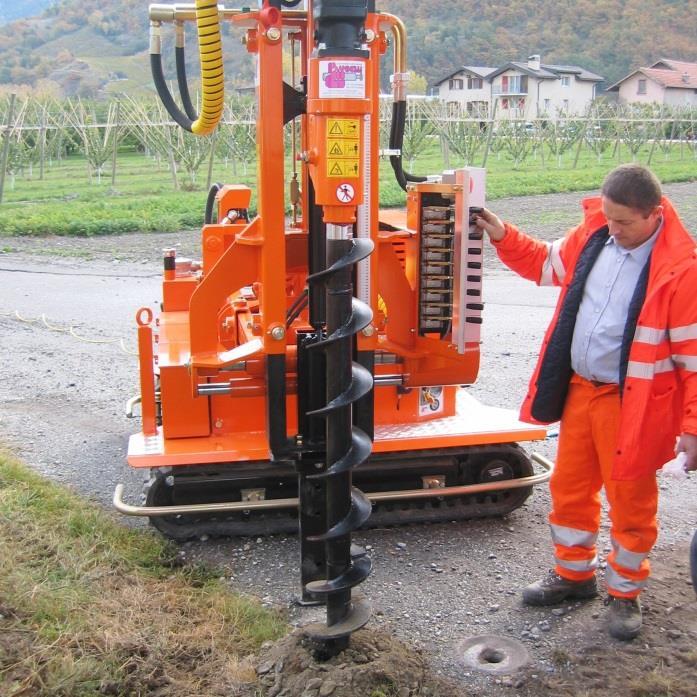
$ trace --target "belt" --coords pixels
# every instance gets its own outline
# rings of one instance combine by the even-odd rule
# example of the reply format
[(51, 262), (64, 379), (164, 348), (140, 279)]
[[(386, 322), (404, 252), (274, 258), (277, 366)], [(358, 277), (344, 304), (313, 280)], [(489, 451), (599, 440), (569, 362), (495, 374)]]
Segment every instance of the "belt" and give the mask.
[(574, 375), (584, 382), (588, 383), (594, 387), (598, 388), (613, 385), (617, 387), (618, 383), (611, 382), (607, 382), (589, 379), (575, 373)]
[(597, 388), (606, 386), (611, 385), (617, 385), (617, 383), (609, 382), (604, 382), (596, 380), (588, 380), (588, 382)]

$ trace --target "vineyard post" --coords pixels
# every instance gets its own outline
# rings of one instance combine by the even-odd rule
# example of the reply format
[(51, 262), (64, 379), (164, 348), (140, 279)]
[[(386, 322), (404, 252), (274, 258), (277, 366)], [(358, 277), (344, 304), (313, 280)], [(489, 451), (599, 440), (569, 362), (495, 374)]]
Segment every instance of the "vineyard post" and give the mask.
[(118, 100), (116, 106), (114, 130), (114, 134), (112, 154), (112, 170), (111, 185), (114, 189), (116, 178), (116, 170), (117, 152), (119, 141), (120, 116), (121, 102), (122, 101)]
[(586, 140), (588, 129), (589, 118), (585, 119), (583, 131), (579, 134), (578, 145), (576, 151), (573, 165), (573, 169), (576, 169), (577, 167), (581, 149), (583, 144)]
[(2, 153), (2, 160), (0, 166), (0, 204), (3, 202), (4, 184), (6, 172), (9, 153), (11, 132), (13, 125), (14, 113), (14, 109), (16, 94), (12, 93), (10, 97), (10, 102), (8, 112), (7, 124), (5, 129)]
[(215, 134), (210, 137), (210, 149), (208, 167), (207, 174), (207, 178), (206, 191), (210, 190), (212, 183), (212, 175), (215, 155), (217, 143), (217, 139)]
[(482, 167), (485, 167), (487, 160), (490, 148), (494, 127), (494, 123), (498, 102), (498, 98), (494, 96), (494, 102), (491, 117), (489, 129), (482, 162)]
[(39, 138), (39, 145), (40, 149), (39, 158), (39, 165), (40, 169), (39, 180), (43, 181), (44, 177), (45, 163), (46, 135), (46, 119), (45, 106), (42, 104)]

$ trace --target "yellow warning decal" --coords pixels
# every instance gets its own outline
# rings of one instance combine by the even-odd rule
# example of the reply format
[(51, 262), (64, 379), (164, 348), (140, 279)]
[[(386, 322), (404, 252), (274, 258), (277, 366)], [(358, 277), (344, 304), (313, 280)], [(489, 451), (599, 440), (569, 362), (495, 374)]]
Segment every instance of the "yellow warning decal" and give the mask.
[(358, 140), (360, 136), (360, 123), (359, 119), (343, 119), (329, 118), (327, 121), (327, 138), (355, 139)]
[(327, 177), (359, 177), (360, 149), (360, 119), (349, 119), (327, 118), (327, 141), (326, 145), (327, 161)]
[(359, 177), (359, 163), (358, 159), (352, 160), (343, 160), (328, 158), (327, 163), (327, 176), (332, 177)]
[(358, 159), (360, 154), (359, 149), (359, 140), (341, 140), (329, 139), (327, 143), (327, 153), (329, 157), (342, 158), (353, 158)]

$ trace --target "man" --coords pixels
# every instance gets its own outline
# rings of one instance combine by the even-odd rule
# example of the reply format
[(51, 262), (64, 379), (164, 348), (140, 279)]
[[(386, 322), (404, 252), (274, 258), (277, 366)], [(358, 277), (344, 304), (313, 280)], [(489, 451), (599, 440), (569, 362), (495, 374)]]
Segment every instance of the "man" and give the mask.
[(600, 490), (604, 486), (609, 505), (612, 550), (607, 560), (608, 626), (611, 636), (629, 641), (639, 634), (642, 618), (638, 597), (650, 574), (648, 555), (657, 537), (657, 470), (677, 452), (685, 452), (687, 470), (697, 470), (697, 257), (695, 245), (654, 175), (641, 165), (623, 165), (608, 174), (599, 197), (583, 200), (584, 221), (560, 240), (550, 244), (533, 239), (485, 209), (474, 220), (487, 233), (503, 262), (522, 276), (541, 284), (558, 284), (562, 291), (520, 414), (523, 420), (535, 423), (561, 422), (557, 461), (550, 483), (552, 510), (549, 516), (556, 564), (545, 578), (523, 589), (523, 601), (530, 605), (553, 605), (568, 599), (585, 599), (598, 595), (595, 574), (598, 563), (595, 546), (600, 519)]

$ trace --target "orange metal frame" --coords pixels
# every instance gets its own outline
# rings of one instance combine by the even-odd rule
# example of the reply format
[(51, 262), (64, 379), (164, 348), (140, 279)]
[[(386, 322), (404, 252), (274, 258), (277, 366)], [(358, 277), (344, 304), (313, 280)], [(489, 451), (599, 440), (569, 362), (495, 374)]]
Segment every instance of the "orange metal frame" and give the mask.
[[(387, 213), (388, 229), (380, 231), (378, 204), (379, 110), (379, 62), (388, 45), (376, 14), (369, 14), (366, 26), (374, 38), (368, 45), (370, 57), (365, 60), (365, 99), (320, 98), (320, 59), (308, 56), (313, 34), (312, 18), (288, 18), (261, 10), (235, 15), (232, 21), (246, 28), (246, 49), (258, 57), (260, 81), (257, 87), (258, 215), (249, 222), (226, 218), (227, 210), (248, 208), (252, 192), (245, 186), (226, 186), (218, 193), (219, 222), (202, 228), (202, 269), (165, 272), (163, 283), (163, 307), (157, 325), (157, 356), (152, 355), (152, 324), (142, 310), (138, 316), (143, 432), (132, 437), (128, 461), (134, 468), (269, 459), (266, 424), (265, 356), (281, 354), (286, 356), (288, 435), (296, 433), (295, 355), (296, 331), (309, 328), (306, 309), (286, 328), (286, 313), (305, 288), (307, 275), (308, 176), (312, 179), (326, 223), (351, 224), (356, 220), (357, 207), (363, 203), (370, 210), (369, 229), (376, 248), (369, 260), (370, 292), (367, 299), (374, 312), (373, 326), (358, 337), (358, 349), (397, 355), (399, 363), (377, 365), (376, 375), (402, 375), (404, 385), (375, 388), (375, 451), (406, 450), (535, 439), (544, 436), (544, 431), (510, 420), (508, 426), (482, 424), (475, 407), (466, 417), (458, 417), (457, 386), (474, 382), (479, 368), (479, 344), (471, 343), (459, 354), (449, 336), (419, 335), (417, 324), (419, 257), (418, 221), (420, 201), (418, 186), (409, 192), (407, 217)], [(303, 154), (301, 220), (287, 227), (284, 160), (283, 85), (283, 29), (300, 30), (302, 76), (308, 79), (307, 113), (299, 117)], [(331, 158), (332, 129), (339, 123), (359, 124), (358, 138), (352, 141), (359, 152), (356, 167), (343, 177), (332, 176), (326, 162)], [(232, 386), (231, 395), (201, 396), (196, 392), (201, 383), (222, 383)], [(443, 386), (438, 410), (424, 409), (422, 402), (427, 386)], [(455, 419), (446, 433), (430, 433), (419, 428), (425, 423)], [(363, 165), (367, 150), (374, 173), (364, 199)], [(160, 386), (162, 426), (156, 428), (156, 378)], [(349, 184), (355, 195), (348, 201), (340, 200), (337, 187)], [(365, 149), (366, 129), (371, 140)]]

